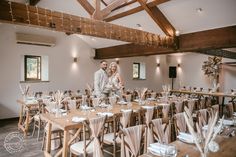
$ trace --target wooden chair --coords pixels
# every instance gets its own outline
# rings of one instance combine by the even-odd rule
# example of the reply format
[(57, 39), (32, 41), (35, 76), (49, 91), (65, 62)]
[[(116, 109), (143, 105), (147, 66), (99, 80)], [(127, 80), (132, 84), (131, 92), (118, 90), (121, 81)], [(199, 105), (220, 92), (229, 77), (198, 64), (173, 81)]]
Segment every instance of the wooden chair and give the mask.
[(153, 119), (150, 124), (153, 132), (154, 141), (158, 141), (158, 142), (167, 144), (171, 142), (171, 125), (169, 121), (164, 121), (163, 119), (159, 118), (157, 119)]
[(116, 154), (118, 151), (117, 147), (121, 144), (121, 140), (119, 136), (119, 131), (124, 128), (129, 127), (130, 125), (131, 115), (132, 117), (133, 112), (131, 109), (130, 111), (126, 111), (121, 114), (117, 114), (113, 116), (113, 131), (111, 132), (112, 133), (104, 134), (104, 144), (108, 145), (109, 146), (113, 146), (113, 150), (112, 153), (109, 151), (105, 149), (104, 148), (104, 152), (105, 152), (113, 156), (116, 156)]
[(228, 104), (226, 106), (226, 114), (227, 118), (229, 118), (233, 117), (234, 111), (234, 107), (232, 103)]
[(176, 136), (180, 133), (178, 132), (187, 132), (188, 131), (187, 128), (187, 124), (184, 117), (184, 113), (182, 112), (183, 113), (178, 113), (174, 115), (174, 119), (172, 120), (174, 120), (174, 124), (175, 128)]
[[(105, 116), (101, 117), (88, 120), (90, 121), (85, 121), (83, 125), (83, 141), (80, 141), (71, 145), (70, 146), (70, 155), (74, 154), (77, 155), (83, 155), (84, 157), (93, 155), (94, 156), (99, 157), (103, 157), (102, 146), (103, 148), (103, 139), (104, 125), (107, 118), (108, 117)], [(91, 132), (89, 139), (86, 138), (86, 128), (90, 130)]]
[(137, 157), (141, 154), (142, 146), (142, 141), (144, 136), (146, 136), (145, 133), (145, 126), (143, 125), (136, 125), (138, 126), (134, 126), (122, 129), (121, 135), (122, 141), (122, 145), (121, 147), (125, 148), (121, 150), (124, 150), (122, 151), (121, 152), (121, 157)]

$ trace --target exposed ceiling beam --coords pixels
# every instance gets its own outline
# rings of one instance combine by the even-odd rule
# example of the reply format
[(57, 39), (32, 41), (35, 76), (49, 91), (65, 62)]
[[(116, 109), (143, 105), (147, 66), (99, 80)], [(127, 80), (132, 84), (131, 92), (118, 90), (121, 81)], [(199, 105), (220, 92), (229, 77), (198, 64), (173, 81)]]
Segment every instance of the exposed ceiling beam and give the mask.
[(77, 0), (84, 9), (91, 15), (93, 14), (95, 10), (93, 6), (86, 0)]
[[(133, 14), (137, 13), (143, 10), (144, 10), (142, 6), (138, 6), (138, 7), (133, 8), (127, 11), (122, 12), (106, 18), (105, 17), (104, 21), (109, 22), (123, 17)], [(146, 4), (148, 5), (146, 6), (151, 7), (156, 6), (169, 1), (171, 0), (155, 0)]]
[(233, 26), (221, 28), (209, 30), (186, 34), (180, 35), (179, 38), (179, 48), (178, 50), (168, 49), (161, 49), (157, 47), (146, 47), (132, 44), (128, 44), (110, 47), (104, 48), (96, 49), (96, 52), (95, 59), (117, 58), (126, 57), (140, 56), (151, 55), (165, 54), (169, 53), (188, 52), (197, 52), (203, 50), (218, 49), (225, 48), (229, 48), (236, 47), (236, 25), (234, 26)]
[(202, 50), (197, 52), (199, 53), (209, 55), (221, 57), (225, 58), (236, 59), (236, 52), (226, 51), (228, 50), (217, 49), (214, 49), (210, 50)]
[(160, 10), (160, 9), (155, 6), (151, 7), (148, 7), (145, 1), (141, 0), (138, 0), (138, 1), (140, 4), (149, 15), (161, 29), (166, 35), (170, 36), (174, 36), (175, 34), (175, 29), (164, 15)]
[(138, 0), (132, 0), (119, 6), (112, 10), (113, 11), (117, 10), (124, 7), (128, 5), (130, 5), (136, 2)]
[(103, 0), (100, 1), (106, 6), (109, 5)]
[(175, 48), (176, 45), (173, 37), (161, 37), (158, 35), (136, 29), (129, 28), (122, 26), (91, 19), (81, 17), (67, 14), (38, 7), (30, 6), (24, 4), (4, 1), (0, 1), (0, 21), (7, 23), (38, 27), (62, 32), (66, 32), (67, 34), (71, 34), (75, 33), (79, 34), (92, 36), (129, 42), (138, 44), (143, 45), (147, 45), (167, 47)]
[(29, 0), (29, 5), (30, 5), (34, 6), (38, 4), (37, 3), (41, 0)]
[(122, 4), (127, 2), (127, 0), (115, 0), (106, 7), (102, 10), (101, 11), (101, 12), (103, 16), (103, 18), (109, 15), (110, 14), (112, 10), (121, 5), (122, 5)]

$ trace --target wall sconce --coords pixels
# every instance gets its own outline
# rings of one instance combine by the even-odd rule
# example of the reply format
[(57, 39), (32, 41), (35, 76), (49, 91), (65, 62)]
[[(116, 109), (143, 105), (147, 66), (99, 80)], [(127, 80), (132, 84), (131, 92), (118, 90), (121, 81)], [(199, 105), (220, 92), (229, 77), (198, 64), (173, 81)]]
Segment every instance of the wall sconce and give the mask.
[(114, 59), (116, 60), (116, 64), (119, 64), (119, 59), (118, 58)]
[(178, 66), (179, 69), (180, 67), (180, 63), (176, 66)]
[(78, 58), (76, 57), (73, 58), (74, 63), (76, 63), (78, 60)]
[(157, 63), (157, 67), (160, 67), (160, 63)]

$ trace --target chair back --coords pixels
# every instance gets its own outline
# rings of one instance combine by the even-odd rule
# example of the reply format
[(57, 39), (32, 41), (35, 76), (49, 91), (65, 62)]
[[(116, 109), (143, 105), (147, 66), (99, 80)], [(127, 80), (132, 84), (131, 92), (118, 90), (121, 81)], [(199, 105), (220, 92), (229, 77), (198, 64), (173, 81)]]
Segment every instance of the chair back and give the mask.
[(160, 118), (156, 119), (153, 119), (151, 122), (152, 129), (154, 138), (155, 140), (161, 143), (165, 143), (166, 144), (170, 143), (171, 139), (171, 129), (170, 124), (166, 123), (163, 123), (162, 119)]
[[(143, 125), (138, 125), (136, 126), (125, 128), (122, 130), (122, 139), (124, 146), (124, 150), (123, 154), (125, 155), (125, 157), (138, 157), (140, 153), (141, 147), (141, 143), (143, 135)], [(124, 157), (124, 156), (120, 156), (123, 157)], [(122, 152), (121, 153), (122, 155)]]
[(175, 122), (174, 120), (175, 124), (176, 133), (181, 132), (187, 132), (187, 124), (184, 117), (184, 113), (182, 112), (183, 113), (178, 113), (174, 115)]

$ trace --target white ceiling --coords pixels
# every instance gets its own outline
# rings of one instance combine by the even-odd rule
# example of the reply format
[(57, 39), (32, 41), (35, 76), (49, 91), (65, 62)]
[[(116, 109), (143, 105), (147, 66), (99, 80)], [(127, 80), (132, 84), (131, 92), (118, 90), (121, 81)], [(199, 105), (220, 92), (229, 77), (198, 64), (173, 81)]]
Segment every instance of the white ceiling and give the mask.
[[(174, 27), (182, 33), (182, 34), (210, 29), (223, 27), (227, 26), (236, 25), (236, 0), (172, 0), (158, 6), (163, 13)], [(137, 29), (137, 24), (141, 24), (143, 30), (154, 33), (164, 35), (160, 28), (156, 24), (145, 11), (141, 11), (141, 12), (124, 17), (116, 20), (112, 22), (112, 23), (121, 25)], [(78, 0), (40, 0), (37, 6), (49, 9), (54, 10), (85, 17), (90, 17), (89, 15), (77, 1)], [(122, 44), (126, 43), (118, 41), (108, 39), (94, 38), (84, 36), (82, 39), (89, 44), (92, 48), (98, 48), (116, 45)], [(117, 11), (118, 12), (129, 9), (132, 7), (140, 5), (136, 3), (132, 5)], [(197, 12), (197, 8), (202, 8), (202, 13)], [(14, 0), (12, 1), (25, 2), (25, 0)], [(89, 0), (91, 4), (92, 4), (92, 0)]]

